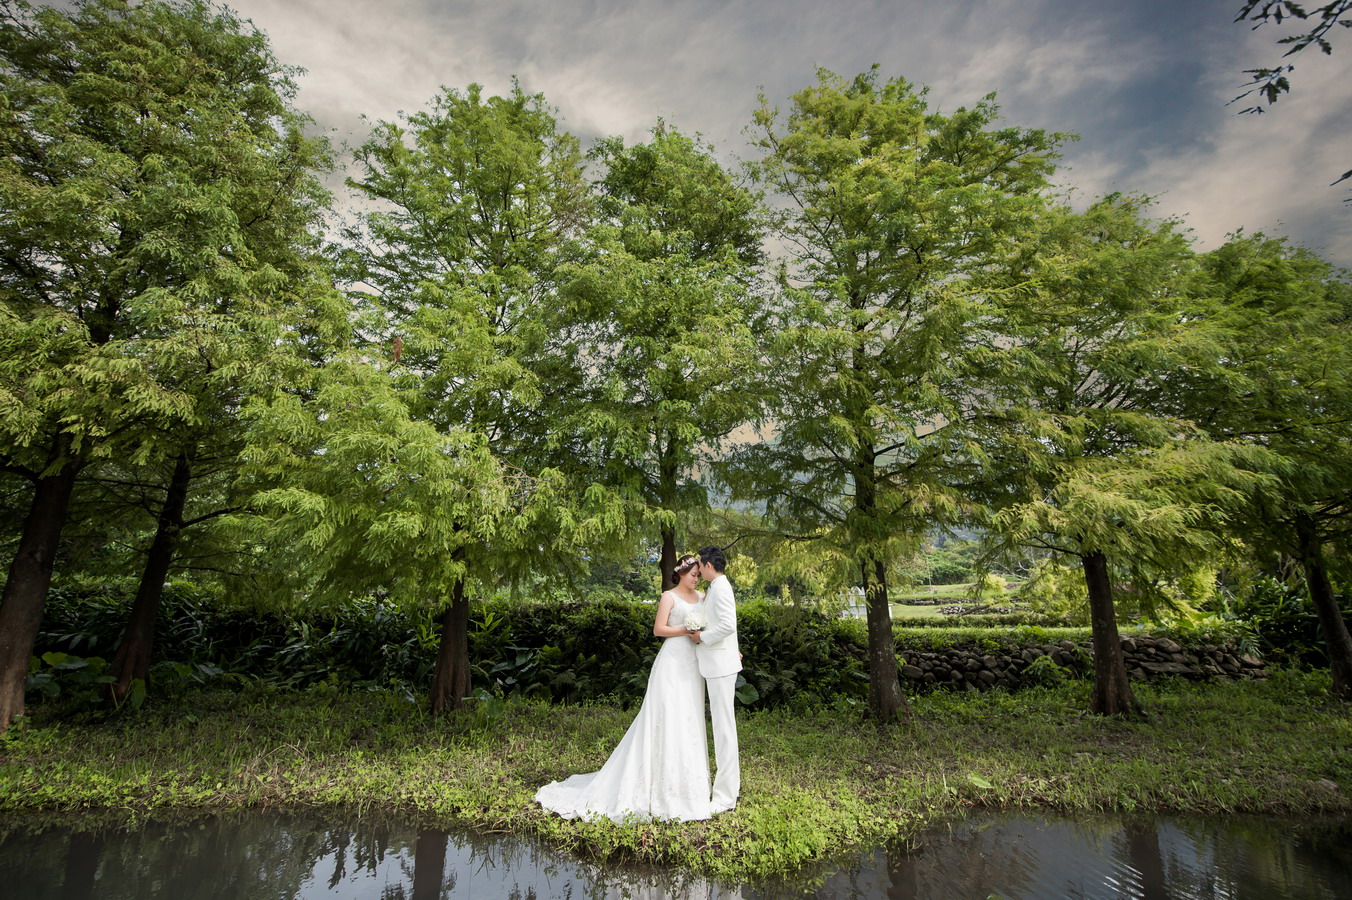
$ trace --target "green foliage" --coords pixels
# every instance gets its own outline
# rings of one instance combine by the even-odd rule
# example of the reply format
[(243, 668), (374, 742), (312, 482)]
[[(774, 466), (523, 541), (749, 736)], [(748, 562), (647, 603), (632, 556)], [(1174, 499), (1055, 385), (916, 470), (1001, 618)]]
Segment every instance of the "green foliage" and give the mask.
[[(577, 309), (560, 299), (560, 285), (573, 262), (591, 208), (577, 140), (561, 128), (541, 95), (526, 95), (516, 83), (508, 96), (488, 96), (474, 83), (463, 92), (446, 88), (423, 110), (396, 122), (379, 122), (356, 154), (361, 173), (348, 184), (375, 205), (344, 230), (345, 245), (334, 249), (339, 274), (348, 280), (368, 355), (361, 365), (351, 360), (328, 401), (310, 414), (329, 441), (311, 449), (308, 463), (324, 481), (321, 504), (291, 491), (285, 478), (270, 495), (303, 529), (304, 543), (328, 555), (333, 582), (360, 591), (375, 585), (415, 602), (441, 604), (461, 579), (490, 586), (548, 572), (581, 573), (585, 547), (598, 553), (633, 543), (632, 525), (641, 510), (625, 492), (608, 492), (592, 479), (589, 437), (576, 426), (587, 417), (582, 381), (590, 363), (579, 342), (586, 329)], [(350, 479), (362, 479), (366, 489), (347, 493), (342, 486)], [(347, 553), (327, 552), (333, 530)], [(372, 357), (391, 360), (388, 364), (365, 366)]]
[(834, 563), (834, 587), (859, 583), (861, 572), (913, 554), (927, 530), (956, 516), (964, 501), (952, 488), (950, 429), (932, 427), (935, 421), (959, 421), (971, 411), (965, 381), (972, 363), (991, 351), (971, 277), (1005, 257), (1039, 205), (1061, 136), (1030, 129), (997, 128), (998, 109), (991, 97), (947, 115), (930, 110), (926, 91), (900, 79), (883, 80), (876, 69), (848, 80), (821, 69), (815, 85), (796, 94), (787, 116), (763, 99), (753, 124), (765, 156), (753, 169), (759, 180), (792, 202), (779, 225), (783, 238), (798, 254), (782, 284), (782, 313), (772, 343), (776, 439), (746, 448), (730, 481), (733, 491), (761, 500), (782, 529), (813, 545), (811, 552)]
[(984, 323), (986, 299), (975, 276), (1005, 259), (1042, 200), (1061, 136), (1033, 129), (999, 128), (993, 95), (946, 115), (930, 109), (925, 91), (900, 78), (883, 80), (876, 67), (849, 80), (819, 68), (816, 84), (795, 94), (787, 116), (762, 97), (752, 125), (764, 157), (751, 167), (757, 179), (784, 199), (777, 230), (792, 254), (780, 276), (781, 300), (767, 348), (775, 438), (742, 448), (723, 476), (734, 496), (760, 502), (772, 523), (813, 555), (833, 592), (854, 584), (863, 589), (870, 613), (870, 707), (885, 721), (905, 702), (890, 666), (888, 584), (898, 566), (914, 559), (930, 529), (958, 521), (969, 505), (956, 485), (965, 453), (949, 425), (973, 414), (971, 374), (999, 344)]
[(868, 682), (864, 662), (865, 635), (859, 620), (834, 617), (806, 608), (767, 602), (738, 604), (738, 641), (744, 655), (742, 677), (754, 691), (745, 692), (753, 708), (774, 708), (782, 705), (796, 708), (835, 701), (838, 697), (858, 704), (866, 698)]
[[(1010, 613), (965, 613), (959, 617), (941, 615), (923, 618), (908, 618), (898, 627), (950, 629), (957, 627), (987, 630), (992, 633), (1000, 633), (1010, 629), (1027, 627), (1060, 628), (1077, 626), (1076, 617), (1063, 616), (1029, 611), (1018, 611)], [(954, 622), (960, 622), (961, 626), (955, 626)]]
[[(1254, 582), (1250, 589), (1239, 594), (1227, 604), (1226, 617), (1235, 620), (1252, 631), (1254, 648), (1264, 656), (1279, 665), (1328, 667), (1328, 657), (1317, 614), (1302, 582), (1286, 583), (1273, 578), (1263, 578)], [(1352, 607), (1343, 596), (1341, 605), (1344, 617), (1352, 615)]]
[[(158, 663), (151, 670), (150, 697), (168, 699), (203, 685), (263, 684), (274, 688), (357, 690), (392, 689), (410, 696), (420, 692), (430, 676), (440, 635), (430, 610), (412, 611), (373, 599), (351, 600), (322, 609), (277, 610), (228, 608), (180, 584), (169, 586), (156, 627)], [(487, 697), (541, 699), (562, 703), (609, 701), (625, 705), (641, 700), (660, 640), (651, 635), (655, 605), (597, 592), (585, 601), (551, 599), (533, 603), (506, 597), (475, 602), (468, 634), (475, 692)], [(858, 622), (815, 611), (762, 602), (739, 603), (739, 639), (748, 662), (738, 696), (749, 708), (798, 707), (860, 697), (866, 683), (862, 673), (864, 637)], [(51, 599), (47, 621), (39, 637), (38, 652), (69, 654), (78, 648), (91, 655), (99, 648), (113, 646), (124, 623), (125, 593), (57, 591)], [(34, 683), (36, 701), (53, 694)]]
[(333, 311), (330, 294), (315, 272), (309, 228), (326, 197), (313, 172), (329, 165), (326, 144), (305, 134), (308, 121), (288, 105), (295, 88), (289, 73), (271, 54), (266, 37), (229, 11), (203, 2), (122, 3), (115, 0), (88, 0), (67, 11), (12, 3), (0, 25), (0, 90), (5, 96), (0, 125), (0, 329), (0, 446), (8, 463), (38, 473), (65, 460), (49, 459), (50, 439), (59, 431), (75, 456), (142, 464), (177, 449), (183, 430), (204, 427), (247, 394), (267, 390), (285, 374), (316, 310)]
[(979, 600), (984, 602), (997, 601), (1004, 596), (1007, 590), (1007, 580), (1004, 576), (997, 573), (985, 573), (974, 583), (974, 596)]
[(1003, 383), (1007, 398), (984, 421), (988, 479), (984, 486), (1000, 508), (991, 519), (994, 537), (1010, 545), (1029, 544), (1080, 555), (1102, 552), (1111, 561), (1168, 574), (1221, 552), (1224, 521), (1264, 479), (1265, 455), (1256, 447), (1210, 440), (1177, 411), (1171, 397), (1177, 379), (1194, 369), (1217, 367), (1221, 351), (1194, 255), (1175, 223), (1146, 221), (1144, 200), (1113, 195), (1097, 202), (1081, 215), (1057, 209), (1033, 233), (1026, 260), (996, 283), (1036, 285), (1001, 308), (1002, 327), (1014, 341), (1005, 363), (1016, 367), (1020, 378)]
[(1038, 614), (1059, 617), (1075, 624), (1087, 625), (1089, 621), (1088, 597), (1083, 575), (1079, 569), (1068, 566), (1054, 558), (1046, 558), (1036, 562), (1027, 574), (1025, 580), (1018, 589), (1017, 596), (1020, 601), (1028, 604), (1032, 611)]
[(352, 592), (395, 589), (397, 597), (413, 605), (442, 599), (467, 572), (466, 554), (493, 542), (506, 545), (517, 530), (512, 490), (535, 497), (537, 484), (514, 485), (477, 431), (460, 428), (445, 433), (411, 416), (406, 403), (383, 372), (355, 357), (339, 357), (315, 372), (305, 396), (287, 394), (247, 409), (251, 428), (246, 473), (255, 485), (255, 508), (232, 518), (231, 524), (271, 548), (270, 566), (287, 577), (292, 588), (340, 598)]
[(593, 474), (645, 502), (667, 567), (675, 565), (677, 535), (685, 531), (688, 515), (706, 505), (706, 491), (696, 474), (714, 461), (731, 432), (760, 417), (764, 386), (759, 374), (763, 354), (757, 333), (763, 326), (764, 293), (754, 289), (761, 231), (758, 196), (734, 182), (708, 147), (661, 123), (647, 143), (626, 147), (619, 137), (600, 141), (590, 155), (601, 167), (596, 196), (601, 217), (588, 231), (585, 257), (569, 270), (564, 293), (586, 364), (579, 389), (588, 402), (559, 410), (554, 429), (587, 436), (575, 449), (590, 461)]
[[(47, 699), (61, 698), (77, 704), (87, 704), (97, 701), (100, 687), (113, 681), (112, 676), (103, 674), (107, 666), (107, 661), (99, 657), (84, 658), (60, 652), (46, 652), (41, 657), (33, 656), (25, 687), (25, 691), (34, 691)], [(144, 685), (139, 696), (144, 697)], [(132, 704), (139, 707), (139, 701)]]
[(915, 580), (920, 583), (943, 585), (950, 584), (962, 584), (971, 582), (975, 573), (975, 566), (980, 550), (980, 542), (963, 540), (950, 540), (926, 553), (924, 569), (916, 573)]
[(379, 210), (362, 213), (344, 233), (345, 244), (335, 250), (339, 273), (353, 285), (348, 297), (364, 314), (359, 325), (373, 352), (398, 364), (391, 369), (414, 417), (444, 431), (467, 427), (490, 440), (493, 452), (533, 473), (540, 466), (521, 457), (543, 440), (550, 414), (566, 408), (579, 378), (572, 339), (575, 323), (557, 297), (557, 278), (584, 223), (589, 205), (577, 140), (559, 127), (541, 95), (526, 95), (517, 84), (507, 97), (484, 96), (478, 84), (462, 92), (447, 88), (432, 99), (429, 109), (405, 116), (405, 123), (381, 121), (356, 153), (361, 175), (348, 183)]
[(1073, 676), (1071, 670), (1056, 663), (1049, 656), (1038, 656), (1021, 675), (1031, 683), (1043, 686), (1052, 686), (1060, 684)]
[(1352, 346), (1346, 338), (1352, 318), (1352, 289), (1346, 272), (1329, 265), (1310, 252), (1264, 236), (1238, 234), (1202, 259), (1218, 298), (1214, 318), (1223, 329), (1228, 366), (1221, 370), (1195, 372), (1180, 385), (1180, 403), (1216, 437), (1260, 447), (1270, 456), (1265, 469), (1274, 476), (1259, 488), (1233, 524), (1233, 531), (1263, 559), (1275, 552), (1338, 575), (1348, 572), (1347, 518), (1352, 462)]

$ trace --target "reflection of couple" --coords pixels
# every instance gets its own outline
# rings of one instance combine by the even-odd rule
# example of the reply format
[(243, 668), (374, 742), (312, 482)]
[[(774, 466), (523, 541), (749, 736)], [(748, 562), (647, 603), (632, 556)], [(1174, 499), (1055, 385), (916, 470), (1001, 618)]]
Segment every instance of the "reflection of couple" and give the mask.
[[(535, 796), (541, 805), (568, 818), (704, 819), (734, 807), (739, 791), (738, 747), (733, 705), (736, 677), (741, 668), (736, 635), (736, 615), (733, 591), (725, 575), (725, 554), (717, 547), (705, 547), (697, 556), (682, 556), (675, 569), (676, 585), (662, 595), (652, 631), (664, 640), (652, 666), (643, 703), (628, 731), (599, 772), (578, 775), (542, 787)], [(703, 697), (707, 688), (714, 736), (716, 773), (711, 795)], [(695, 588), (701, 577), (709, 582), (707, 597)]]

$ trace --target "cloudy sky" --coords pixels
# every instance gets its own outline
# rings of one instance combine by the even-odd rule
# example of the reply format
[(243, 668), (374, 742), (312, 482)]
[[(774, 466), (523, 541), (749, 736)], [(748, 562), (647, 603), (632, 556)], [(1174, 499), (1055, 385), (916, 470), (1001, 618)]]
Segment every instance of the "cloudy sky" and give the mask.
[(584, 143), (610, 133), (641, 141), (658, 117), (711, 140), (728, 161), (753, 154), (743, 133), (761, 92), (783, 107), (791, 94), (813, 83), (818, 65), (849, 77), (878, 62), (883, 74), (930, 86), (933, 105), (946, 112), (995, 92), (1009, 123), (1079, 134), (1065, 151), (1060, 180), (1082, 202), (1107, 191), (1137, 191), (1157, 196), (1159, 213), (1183, 217), (1205, 249), (1238, 228), (1284, 235), (1352, 268), (1352, 206), (1348, 184), (1328, 186), (1352, 161), (1352, 32), (1339, 33), (1332, 57), (1308, 51), (1298, 58), (1291, 92), (1263, 116), (1235, 115), (1240, 106), (1226, 106), (1245, 79), (1241, 70), (1276, 62), (1282, 31), (1270, 25), (1256, 31), (1231, 22), (1242, 0), (635, 0), (232, 0), (231, 5), (269, 34), (281, 60), (305, 68), (297, 101), (340, 141), (359, 141), (366, 132), (360, 116), (386, 120), (423, 107), (442, 85), (461, 89), (471, 81), (503, 93), (515, 74), (526, 91), (542, 93)]

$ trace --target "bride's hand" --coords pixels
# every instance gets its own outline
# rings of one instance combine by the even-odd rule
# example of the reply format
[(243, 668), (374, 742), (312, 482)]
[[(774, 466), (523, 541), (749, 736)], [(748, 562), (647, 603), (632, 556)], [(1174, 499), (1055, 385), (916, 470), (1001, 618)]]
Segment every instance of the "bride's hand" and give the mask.
[(689, 631), (689, 636), (692, 641), (696, 643), (702, 643), (701, 638), (701, 633), (699, 630)]

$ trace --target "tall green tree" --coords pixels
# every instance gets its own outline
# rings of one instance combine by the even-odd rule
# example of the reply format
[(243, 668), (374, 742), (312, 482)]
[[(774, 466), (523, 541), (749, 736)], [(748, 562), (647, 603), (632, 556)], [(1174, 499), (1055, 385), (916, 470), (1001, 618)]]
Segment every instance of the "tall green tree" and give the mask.
[(760, 502), (785, 531), (830, 545), (865, 593), (868, 611), (870, 706), (877, 718), (887, 721), (906, 709), (893, 645), (888, 590), (888, 565), (913, 553), (933, 525), (955, 518), (963, 499), (947, 483), (953, 451), (948, 425), (967, 415), (968, 364), (989, 349), (991, 338), (980, 326), (981, 304), (972, 277), (1007, 257), (1042, 202), (1060, 137), (1037, 130), (997, 126), (998, 111), (992, 97), (947, 115), (930, 109), (926, 93), (902, 79), (882, 80), (876, 68), (847, 81), (822, 69), (815, 85), (795, 95), (787, 117), (763, 100), (754, 123), (764, 155), (756, 174), (787, 208), (779, 229), (790, 259), (780, 322), (771, 345), (774, 436), (741, 454), (734, 488)]
[[(527, 95), (516, 85), (507, 97), (485, 97), (477, 84), (464, 91), (443, 90), (427, 110), (408, 116), (404, 124), (381, 121), (356, 156), (363, 173), (349, 183), (373, 205), (346, 233), (347, 245), (340, 255), (340, 273), (356, 287), (349, 295), (367, 311), (358, 326), (372, 346), (399, 348), (392, 376), (410, 415), (448, 435), (472, 433), (502, 471), (516, 471), (534, 483), (547, 483), (554, 473), (573, 474), (582, 456), (579, 439), (561, 425), (572, 420), (584, 382), (586, 365), (578, 346), (580, 329), (560, 300), (559, 283), (591, 214), (591, 199), (576, 138), (561, 130), (541, 95)], [(532, 552), (539, 566), (569, 565), (576, 556), (559, 534), (546, 530), (529, 539), (477, 543), (475, 554), (465, 549), (463, 576), (450, 585), (431, 702), (434, 710), (458, 706), (469, 689), (466, 580), (483, 582), (513, 554)], [(599, 496), (579, 487), (567, 497)], [(610, 512), (623, 517), (623, 503)], [(473, 533), (469, 522), (456, 526)]]
[(1238, 441), (1271, 452), (1276, 463), (1271, 488), (1257, 493), (1235, 524), (1235, 533), (1262, 554), (1281, 554), (1299, 562), (1323, 633), (1336, 694), (1352, 700), (1352, 641), (1333, 590), (1332, 576), (1352, 574), (1347, 558), (1352, 540), (1352, 292), (1347, 275), (1310, 252), (1261, 235), (1239, 235), (1202, 258), (1203, 267), (1212, 280), (1218, 304), (1212, 322), (1224, 341), (1226, 365), (1220, 372), (1198, 371), (1181, 383), (1177, 398), (1180, 414), (1190, 415), (1217, 440)]
[(305, 119), (293, 110), (291, 74), (271, 55), (266, 36), (230, 12), (205, 2), (150, 2), (134, 5), (110, 0), (85, 0), (68, 9), (37, 8), (21, 0), (6, 3), (0, 23), (0, 148), (0, 441), (7, 469), (30, 479), (34, 486), (23, 532), (0, 599), (0, 728), (23, 711), (24, 677), (77, 475), (93, 460), (115, 456), (137, 465), (181, 454), (204, 417), (193, 384), (249, 383), (241, 360), (287, 340), (275, 312), (296, 298), (280, 260), (293, 242), (307, 243), (304, 228), (322, 197), (311, 171), (324, 161), (324, 145), (304, 136)]
[(763, 401), (758, 392), (761, 351), (755, 326), (763, 320), (763, 299), (755, 284), (762, 226), (757, 195), (733, 179), (705, 145), (661, 123), (648, 143), (626, 147), (619, 137), (600, 142), (591, 154), (603, 168), (597, 186), (601, 221), (591, 231), (591, 257), (575, 270), (568, 291), (576, 320), (593, 324), (585, 351), (588, 401), (577, 410), (583, 419), (571, 432), (591, 436), (586, 449), (604, 478), (641, 498), (657, 514), (663, 591), (673, 586), (679, 521), (685, 511), (703, 508), (708, 498), (697, 474), (708, 469), (731, 432), (756, 420)]
[[(1112, 581), (1152, 572), (1173, 573), (1219, 550), (1228, 518), (1258, 477), (1245, 447), (1212, 441), (1169, 404), (1181, 378), (1198, 367), (1213, 371), (1223, 364), (1222, 347), (1207, 315), (1210, 301), (1187, 238), (1172, 221), (1150, 222), (1141, 198), (1110, 196), (1081, 214), (1065, 209), (1049, 210), (1015, 268), (995, 278), (1015, 287), (993, 308), (992, 327), (1004, 335), (1002, 351), (993, 358), (980, 413), (972, 418), (972, 485), (995, 512), (989, 521), (994, 539), (1069, 555), (1081, 565), (1088, 593), (1095, 660), (1095, 685), (1090, 710), (1104, 715), (1138, 711), (1123, 662)], [(1139, 591), (1148, 579), (1136, 576), (1130, 580)]]

